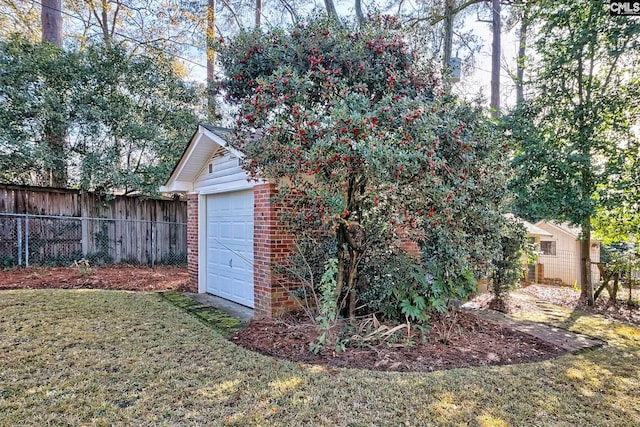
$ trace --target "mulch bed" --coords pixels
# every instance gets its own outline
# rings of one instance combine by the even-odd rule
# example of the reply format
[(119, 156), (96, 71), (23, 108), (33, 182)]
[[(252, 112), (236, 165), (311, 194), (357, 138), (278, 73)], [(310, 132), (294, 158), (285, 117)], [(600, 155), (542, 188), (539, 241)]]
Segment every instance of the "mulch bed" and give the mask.
[(77, 289), (82, 288), (145, 291), (185, 290), (187, 286), (188, 274), (186, 268), (166, 267), (158, 267), (152, 268), (144, 266), (118, 265), (116, 266), (64, 267), (51, 267), (43, 268), (39, 267), (19, 268), (0, 270), (0, 289), (23, 289), (54, 288)]
[(310, 345), (316, 338), (318, 333), (313, 324), (299, 315), (290, 315), (276, 320), (254, 320), (232, 337), (233, 341), (247, 348), (268, 355), (293, 361), (345, 368), (360, 368), (384, 371), (416, 371), (425, 372), (475, 366), (500, 365), (539, 361), (551, 358), (563, 353), (561, 349), (528, 335), (487, 322), (464, 310), (458, 310), (455, 315), (441, 316), (431, 319), (431, 328), (425, 343), (418, 333), (414, 333), (408, 343), (405, 338), (399, 338), (397, 342), (380, 342), (361, 347), (347, 347), (346, 351), (337, 353), (330, 351), (317, 355), (310, 352)]

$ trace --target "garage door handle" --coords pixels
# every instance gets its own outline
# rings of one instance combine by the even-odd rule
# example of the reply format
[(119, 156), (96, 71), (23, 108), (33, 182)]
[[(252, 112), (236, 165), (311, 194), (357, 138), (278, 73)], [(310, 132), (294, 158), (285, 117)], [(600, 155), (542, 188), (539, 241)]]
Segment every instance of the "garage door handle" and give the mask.
[(233, 268), (232, 267), (232, 259), (230, 259), (229, 263), (229, 267)]

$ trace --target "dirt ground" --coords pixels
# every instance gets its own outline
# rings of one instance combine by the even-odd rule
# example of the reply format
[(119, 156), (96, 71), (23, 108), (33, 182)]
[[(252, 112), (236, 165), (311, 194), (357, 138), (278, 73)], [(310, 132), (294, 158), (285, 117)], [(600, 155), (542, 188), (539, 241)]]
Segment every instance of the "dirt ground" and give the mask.
[(166, 267), (160, 267), (152, 268), (144, 266), (118, 265), (117, 266), (75, 267), (54, 267), (46, 268), (40, 267), (16, 268), (5, 270), (0, 270), (0, 289), (68, 288), (73, 289), (85, 288), (142, 291), (186, 290), (188, 275), (186, 268)]

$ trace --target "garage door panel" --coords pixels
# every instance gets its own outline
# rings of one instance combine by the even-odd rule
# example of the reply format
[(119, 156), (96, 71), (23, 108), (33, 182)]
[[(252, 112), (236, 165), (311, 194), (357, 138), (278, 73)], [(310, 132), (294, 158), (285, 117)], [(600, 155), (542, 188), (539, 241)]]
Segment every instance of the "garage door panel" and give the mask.
[(207, 197), (207, 292), (217, 295), (253, 308), (253, 191), (245, 191), (212, 195)]
[(233, 223), (231, 226), (233, 230), (232, 236), (235, 241), (243, 241), (246, 237), (246, 228), (244, 223)]

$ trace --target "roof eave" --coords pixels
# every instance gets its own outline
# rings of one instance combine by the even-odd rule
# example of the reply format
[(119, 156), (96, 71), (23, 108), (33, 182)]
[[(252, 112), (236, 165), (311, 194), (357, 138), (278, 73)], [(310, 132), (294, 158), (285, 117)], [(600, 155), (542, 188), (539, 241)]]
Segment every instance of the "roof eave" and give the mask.
[[(243, 157), (243, 153), (229, 146), (227, 141), (213, 131), (200, 124), (197, 130), (192, 136), (179, 161), (178, 161), (165, 185), (161, 186), (159, 190), (163, 193), (172, 193), (177, 192), (181, 193), (193, 191), (193, 183), (197, 177), (194, 175), (193, 168), (188, 168), (191, 170), (185, 173), (185, 167), (191, 160), (195, 153), (203, 158), (209, 159), (219, 147), (224, 147), (235, 156), (241, 158)], [(206, 142), (214, 142), (209, 146), (202, 146)]]
[(192, 182), (180, 181), (172, 181), (167, 185), (161, 186), (159, 190), (162, 193), (190, 193), (194, 191), (194, 187)]

